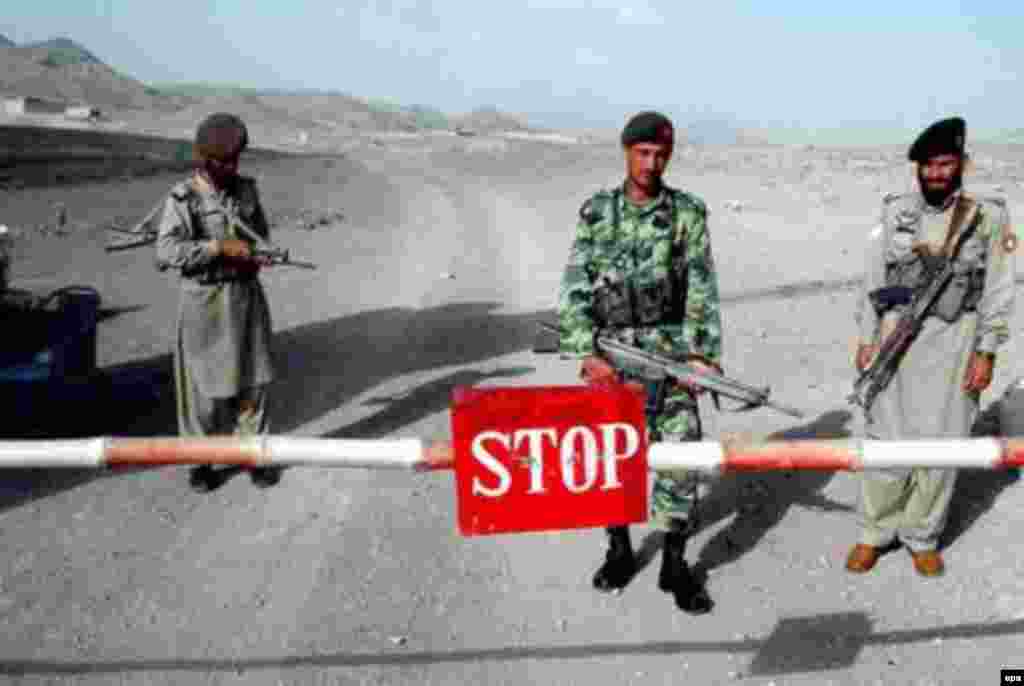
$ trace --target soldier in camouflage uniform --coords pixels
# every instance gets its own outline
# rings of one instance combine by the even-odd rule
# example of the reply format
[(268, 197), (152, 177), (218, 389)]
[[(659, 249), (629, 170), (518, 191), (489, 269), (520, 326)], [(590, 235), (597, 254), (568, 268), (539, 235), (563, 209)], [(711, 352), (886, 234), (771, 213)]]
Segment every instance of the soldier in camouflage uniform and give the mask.
[[(872, 234), (867, 253), (865, 276), (856, 317), (861, 333), (855, 363), (861, 371), (869, 365), (881, 342), (892, 330), (913, 293), (927, 284), (930, 265), (940, 256), (953, 257), (954, 275), (924, 320), (922, 330), (904, 354), (889, 385), (879, 393), (866, 418), (867, 437), (878, 440), (967, 438), (977, 413), (980, 393), (991, 384), (996, 352), (1007, 339), (1014, 306), (1014, 253), (1017, 242), (1004, 201), (967, 193), (961, 186), (967, 156), (964, 148), (966, 125), (961, 118), (950, 118), (933, 124), (912, 144), (907, 157), (917, 164), (919, 192), (885, 197), (881, 223)], [(957, 470), (916, 468), (863, 473), (862, 504), (864, 523), (860, 541), (848, 554), (847, 570), (860, 574), (873, 568), (882, 549), (898, 539), (909, 548), (916, 571), (923, 576), (941, 575), (945, 567), (936, 542), (945, 524)], [(961, 237), (966, 237), (958, 254), (952, 252)]]
[[(674, 134), (671, 122), (658, 112), (643, 112), (630, 119), (620, 137), (626, 158), (627, 179), (620, 187), (596, 193), (583, 204), (559, 294), (560, 352), (585, 355), (581, 375), (588, 384), (617, 379), (644, 382), (648, 391), (647, 420), (650, 440), (695, 441), (702, 437), (695, 389), (674, 383), (667, 389), (628, 375), (620, 376), (605, 360), (594, 354), (594, 340), (599, 334), (709, 370), (720, 371), (721, 333), (717, 280), (712, 257), (705, 205), (698, 197), (663, 185), (661, 178), (673, 151)], [(653, 523), (666, 532), (659, 586), (663, 591), (673, 593), (678, 608), (694, 614), (709, 612), (712, 602), (685, 562), (685, 543), (695, 527), (696, 474), (681, 471), (656, 475), (652, 496)], [(606, 560), (592, 581), (599, 591), (623, 589), (637, 570), (628, 527), (610, 527)]]
[[(171, 268), (181, 273), (181, 296), (174, 351), (174, 366), (179, 432), (183, 437), (228, 434), (246, 436), (268, 433), (267, 386), (275, 378), (270, 342), (272, 330), (269, 307), (257, 274), (266, 261), (251, 254), (250, 244), (235, 228), (239, 219), (264, 239), (270, 232), (254, 180), (237, 174), (239, 158), (249, 141), (243, 121), (230, 114), (213, 114), (198, 126), (195, 149), (202, 166), (190, 179), (176, 185), (165, 202), (158, 227), (157, 264), (161, 270)], [(232, 470), (215, 471), (208, 464), (192, 469), (190, 481), (193, 488), (204, 492), (220, 486)], [(263, 488), (278, 483), (281, 468), (263, 467), (250, 470), (253, 482)]]

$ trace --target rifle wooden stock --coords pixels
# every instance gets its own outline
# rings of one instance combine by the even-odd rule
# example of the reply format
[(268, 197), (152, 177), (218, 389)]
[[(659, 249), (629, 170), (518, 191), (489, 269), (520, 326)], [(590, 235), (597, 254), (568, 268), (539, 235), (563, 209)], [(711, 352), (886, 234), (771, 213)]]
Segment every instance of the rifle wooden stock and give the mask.
[(976, 203), (961, 196), (955, 210), (946, 244), (947, 251), (951, 239), (955, 236), (959, 227), (970, 215), (970, 224), (959, 236), (951, 253), (947, 253), (925, 288), (916, 292), (892, 332), (883, 338), (878, 352), (870, 364), (855, 380), (852, 394), (848, 398), (848, 402), (859, 406), (868, 411), (876, 398), (891, 382), (902, 357), (922, 328), (925, 319), (955, 274), (955, 261), (963, 245), (977, 228), (979, 217)]

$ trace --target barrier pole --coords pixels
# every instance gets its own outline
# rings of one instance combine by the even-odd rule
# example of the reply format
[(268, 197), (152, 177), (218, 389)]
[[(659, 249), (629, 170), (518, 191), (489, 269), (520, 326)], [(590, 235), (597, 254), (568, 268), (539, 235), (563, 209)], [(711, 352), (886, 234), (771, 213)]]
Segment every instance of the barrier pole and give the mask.
[(747, 442), (736, 441), (679, 443), (658, 442), (651, 445), (648, 451), (648, 464), (654, 470), (690, 469), (712, 473), (792, 470), (857, 471), (893, 468), (963, 468), (996, 469), (1024, 467), (1024, 438), (972, 438), (967, 439), (880, 441), (854, 439), (840, 440), (806, 440)]
[[(427, 442), (416, 438), (384, 439), (330, 439), (286, 436), (224, 437), (201, 438), (128, 438), (106, 437), (85, 439), (0, 441), (0, 468), (57, 467), (149, 466), (204, 464), (252, 466), (302, 466), (430, 471), (454, 469), (454, 450), (448, 441)], [(1003, 469), (1024, 467), (1024, 438), (975, 438), (967, 439), (886, 441), (852, 439), (842, 440), (655, 442), (648, 447), (648, 466), (655, 471), (688, 469), (711, 473), (806, 470), (831, 471), (857, 471), (892, 468), (958, 468)]]
[(203, 438), (128, 438), (104, 437), (85, 439), (0, 441), (0, 468), (55, 467), (157, 466), (199, 464), (253, 466), (307, 466), (413, 470), (424, 471), (451, 469), (455, 463), (448, 443), (427, 443), (415, 438), (378, 440), (332, 439), (283, 436), (225, 437)]

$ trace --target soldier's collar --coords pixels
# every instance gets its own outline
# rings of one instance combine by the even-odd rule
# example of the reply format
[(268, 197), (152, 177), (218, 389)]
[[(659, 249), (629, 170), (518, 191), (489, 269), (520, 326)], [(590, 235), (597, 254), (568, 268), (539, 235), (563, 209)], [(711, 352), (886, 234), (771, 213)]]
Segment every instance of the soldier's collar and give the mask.
[(639, 213), (644, 214), (657, 209), (668, 203), (669, 199), (669, 188), (663, 183), (659, 195), (642, 205), (637, 205), (630, 201), (627, 195), (627, 191), (628, 179), (618, 189), (620, 208), (624, 211), (628, 210), (633, 213)]

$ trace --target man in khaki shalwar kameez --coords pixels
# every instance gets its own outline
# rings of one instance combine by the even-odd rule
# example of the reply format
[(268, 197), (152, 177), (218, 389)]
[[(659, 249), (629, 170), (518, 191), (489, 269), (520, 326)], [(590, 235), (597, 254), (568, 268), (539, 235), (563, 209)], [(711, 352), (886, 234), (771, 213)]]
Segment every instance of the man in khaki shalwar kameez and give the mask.
[[(860, 337), (855, 364), (861, 371), (870, 364), (880, 342), (893, 328), (906, 302), (895, 295), (913, 293), (925, 283), (927, 261), (941, 255), (952, 256), (958, 237), (968, 235), (954, 261), (956, 273), (924, 321), (922, 330), (910, 345), (889, 385), (879, 394), (867, 414), (866, 437), (876, 440), (966, 438), (977, 413), (980, 393), (990, 385), (996, 352), (1007, 339), (1014, 302), (1014, 253), (1017, 243), (1004, 202), (967, 193), (961, 186), (967, 156), (964, 147), (966, 125), (960, 117), (938, 121), (921, 134), (909, 150), (909, 159), (916, 163), (920, 191), (885, 198), (880, 226), (872, 233), (857, 317)], [(911, 552), (915, 569), (923, 576), (938, 576), (945, 569), (936, 541), (944, 528), (956, 478), (956, 469), (902, 469), (864, 472), (862, 492), (863, 527), (860, 542), (849, 552), (847, 570), (865, 573), (875, 565), (880, 550), (899, 539)]]
[[(267, 386), (275, 377), (271, 348), (271, 322), (269, 308), (258, 274), (265, 261), (252, 255), (250, 243), (236, 228), (239, 220), (265, 239), (270, 230), (253, 179), (238, 174), (239, 157), (249, 142), (244, 122), (231, 114), (214, 114), (204, 120), (197, 130), (195, 150), (202, 165), (191, 178), (174, 186), (164, 205), (158, 228), (157, 263), (161, 269), (173, 268), (181, 272), (181, 296), (174, 351), (174, 367), (179, 431), (182, 436), (240, 435), (247, 436), (268, 433)], [(215, 471), (210, 465), (193, 468), (190, 481), (194, 490), (210, 491), (222, 484), (231, 470)], [(280, 468), (266, 467), (250, 469), (253, 482), (262, 487), (278, 483)]]

